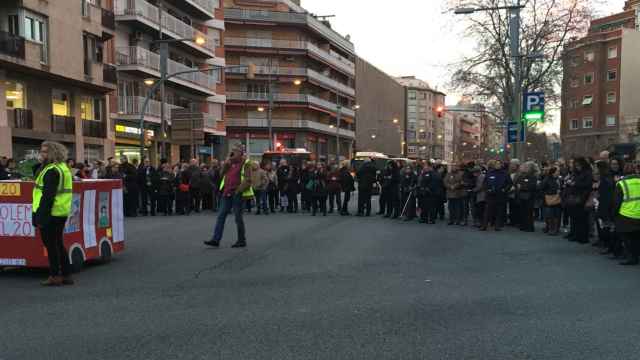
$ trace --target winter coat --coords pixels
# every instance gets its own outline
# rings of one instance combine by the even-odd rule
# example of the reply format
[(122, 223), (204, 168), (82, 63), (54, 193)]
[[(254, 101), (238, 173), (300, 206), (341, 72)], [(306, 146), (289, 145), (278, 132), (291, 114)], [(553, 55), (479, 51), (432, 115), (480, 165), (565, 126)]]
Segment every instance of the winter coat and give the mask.
[(362, 166), (358, 171), (356, 176), (358, 183), (358, 187), (360, 191), (372, 191), (373, 185), (376, 181), (376, 173), (377, 171), (372, 162), (365, 162)]
[(447, 199), (457, 199), (462, 198), (467, 194), (464, 188), (463, 175), (463, 171), (458, 171), (447, 174), (444, 180), (444, 182), (447, 192)]
[(340, 171), (340, 185), (343, 192), (351, 192), (355, 191), (355, 184), (353, 176), (351, 174), (347, 168), (341, 168)]
[(615, 216), (614, 204), (615, 184), (612, 175), (607, 175), (605, 176), (600, 176), (600, 179), (598, 189), (598, 206), (596, 214), (598, 218), (608, 222), (613, 220)]
[(423, 171), (418, 180), (418, 194), (421, 196), (434, 196), (439, 197), (444, 195), (444, 186), (443, 181), (440, 174), (434, 170), (429, 171)]
[(486, 190), (484, 187), (484, 181), (486, 176), (485, 174), (481, 174), (475, 178), (475, 185), (473, 189), (473, 191), (475, 194), (477, 203), (481, 203), (486, 201)]
[(402, 172), (400, 179), (400, 191), (403, 193), (409, 193), (415, 189), (417, 185), (418, 180), (418, 176), (412, 171), (408, 173), (406, 172)]
[(522, 175), (518, 177), (518, 183), (516, 184), (517, 194), (517, 198), (524, 201), (533, 200), (535, 196), (537, 188), (537, 177), (534, 175)]
[(291, 170), (289, 166), (281, 166), (277, 169), (276, 174), (279, 193), (280, 192), (282, 193), (287, 191), (287, 188), (289, 176)]
[(329, 193), (340, 193), (341, 191), (341, 175), (339, 170), (337, 170), (329, 173), (327, 177), (327, 189)]

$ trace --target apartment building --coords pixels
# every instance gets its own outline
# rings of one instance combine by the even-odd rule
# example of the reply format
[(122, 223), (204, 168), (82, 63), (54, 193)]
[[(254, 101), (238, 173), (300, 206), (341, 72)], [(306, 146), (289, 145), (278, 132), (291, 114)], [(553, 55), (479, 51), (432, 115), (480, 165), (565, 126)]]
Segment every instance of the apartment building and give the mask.
[(356, 61), (356, 76), (357, 80), (356, 89), (358, 109), (358, 117), (356, 125), (356, 151), (374, 151), (397, 156), (404, 153), (404, 141), (406, 109), (406, 89), (392, 77), (374, 66), (359, 56)]
[(0, 4), (0, 155), (12, 157), (21, 160), (35, 154), (42, 140), (56, 140), (68, 146), (71, 156), (79, 160), (100, 158), (113, 152), (114, 141), (109, 129), (111, 125), (107, 110), (109, 104), (105, 95), (116, 88), (115, 71), (105, 64), (103, 43), (114, 37), (115, 29), (113, 13), (100, 7), (97, 1), (66, 0), (62, 1), (24, 0), (2, 0)]
[(403, 76), (395, 79), (404, 86), (406, 93), (406, 116), (404, 120), (406, 131), (406, 153), (409, 158), (420, 158), (424, 159), (437, 158), (442, 159), (444, 154), (444, 124), (442, 119), (445, 102), (445, 94), (434, 89), (425, 81), (418, 79), (414, 76)]
[(300, 7), (299, 1), (285, 0), (226, 0), (224, 5), (226, 31), (225, 44), (227, 66), (255, 64), (257, 68), (255, 79), (247, 80), (244, 68), (228, 68), (226, 74), (227, 103), (226, 108), (228, 145), (244, 144), (250, 156), (257, 158), (270, 147), (269, 122), (272, 135), (271, 144), (284, 148), (307, 148), (316, 160), (334, 159), (338, 148), (341, 159), (351, 158), (355, 136), (356, 99), (355, 82), (356, 75), (354, 46), (350, 41), (332, 29), (329, 23), (313, 16)]
[(453, 160), (458, 162), (467, 161), (471, 161), (484, 156), (485, 152), (490, 150), (487, 146), (487, 141), (489, 137), (489, 118), (484, 105), (472, 102), (468, 99), (463, 98), (456, 106), (448, 106), (446, 110), (452, 116), (454, 125), (453, 148), (454, 153)]
[[(145, 153), (153, 162), (165, 158), (175, 161), (196, 156), (205, 162), (211, 157), (222, 157), (225, 132), (224, 116), (225, 90), (223, 70), (219, 68), (225, 65), (223, 44), (224, 16), (219, 0), (107, 0), (115, 15), (116, 28), (115, 37), (105, 44), (106, 61), (117, 69), (117, 90), (110, 95), (110, 113), (114, 121), (115, 156), (127, 155), (133, 158), (139, 157), (141, 144), (140, 118), (144, 118), (144, 133), (143, 137)], [(164, 108), (161, 88), (151, 94), (151, 84), (160, 77), (160, 38), (168, 42), (167, 74), (183, 73), (167, 80), (164, 87)], [(151, 98), (144, 112), (142, 106), (147, 95)], [(164, 142), (165, 154), (161, 152)], [(163, 112), (165, 121), (163, 126)]]
[(594, 155), (614, 143), (633, 141), (640, 129), (640, 103), (637, 99), (637, 95), (640, 90), (640, 69), (638, 65), (640, 61), (640, 0), (631, 0), (626, 3), (623, 12), (599, 19), (593, 20), (586, 36), (569, 43), (564, 50), (563, 69), (561, 131), (563, 156), (580, 155)]

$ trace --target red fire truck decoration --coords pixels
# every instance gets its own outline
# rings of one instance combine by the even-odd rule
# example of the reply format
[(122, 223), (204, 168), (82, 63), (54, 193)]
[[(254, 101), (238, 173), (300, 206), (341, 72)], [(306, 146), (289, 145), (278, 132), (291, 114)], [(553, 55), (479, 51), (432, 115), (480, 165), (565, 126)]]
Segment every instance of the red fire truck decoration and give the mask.
[[(92, 180), (73, 183), (72, 211), (67, 221), (64, 232), (64, 242), (74, 271), (81, 269), (85, 262), (99, 260), (107, 263), (114, 253), (121, 252), (124, 248), (123, 191), (121, 180)], [(32, 198), (33, 182), (15, 182), (2, 181), (0, 185), (0, 267), (26, 267), (39, 268), (48, 266), (47, 252), (40, 238), (39, 232), (32, 224)]]

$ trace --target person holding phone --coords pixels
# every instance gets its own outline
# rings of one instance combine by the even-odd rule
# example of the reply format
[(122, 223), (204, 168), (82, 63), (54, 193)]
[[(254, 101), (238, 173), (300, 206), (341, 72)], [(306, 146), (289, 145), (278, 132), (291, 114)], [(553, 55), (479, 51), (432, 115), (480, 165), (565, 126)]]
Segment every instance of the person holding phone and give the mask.
[(247, 246), (246, 240), (245, 225), (243, 219), (243, 199), (255, 196), (254, 195), (251, 181), (252, 177), (252, 170), (251, 161), (244, 156), (244, 150), (241, 145), (237, 145), (232, 150), (223, 166), (222, 173), (222, 180), (220, 185), (221, 199), (221, 205), (214, 231), (213, 238), (209, 241), (205, 241), (204, 244), (213, 247), (218, 247), (222, 238), (225, 224), (227, 216), (233, 211), (237, 227), (238, 239), (232, 248), (243, 248)]

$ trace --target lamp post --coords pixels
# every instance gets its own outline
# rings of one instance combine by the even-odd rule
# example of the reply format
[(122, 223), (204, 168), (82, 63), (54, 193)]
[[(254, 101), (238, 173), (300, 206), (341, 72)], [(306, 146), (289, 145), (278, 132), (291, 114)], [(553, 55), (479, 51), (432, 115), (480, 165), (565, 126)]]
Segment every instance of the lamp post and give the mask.
[[(521, 0), (516, 0), (516, 4), (511, 6), (485, 7), (477, 8), (467, 7), (455, 8), (454, 13), (460, 15), (472, 14), (476, 12), (503, 10), (507, 10), (509, 15), (509, 29), (510, 55), (513, 62), (514, 74), (514, 79), (513, 98), (511, 110), (511, 121), (521, 121), (522, 82), (522, 76), (521, 71), (522, 61), (520, 53), (520, 12), (525, 6), (521, 4)], [(526, 142), (526, 125), (523, 129)], [(508, 136), (508, 129), (506, 132), (505, 141)]]

